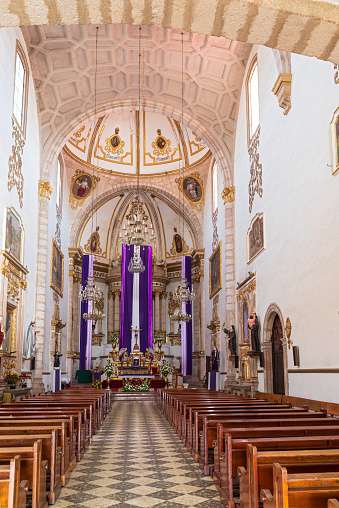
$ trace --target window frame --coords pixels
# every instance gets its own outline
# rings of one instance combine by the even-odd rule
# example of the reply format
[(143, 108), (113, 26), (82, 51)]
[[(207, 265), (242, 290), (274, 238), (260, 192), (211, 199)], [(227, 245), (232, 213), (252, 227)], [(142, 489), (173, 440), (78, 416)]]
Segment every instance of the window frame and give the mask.
[[(247, 136), (248, 146), (250, 146), (252, 142), (253, 137), (255, 136), (257, 132), (260, 127), (260, 112), (259, 89), (259, 69), (257, 53), (253, 58), (250, 65), (248, 69), (246, 80), (246, 105), (247, 127)], [(256, 128), (251, 135), (251, 122), (252, 110), (250, 100), (250, 83), (253, 72), (255, 67), (257, 67), (258, 83), (258, 104), (259, 118), (259, 122)]]
[[(28, 61), (22, 46), (18, 40), (16, 41), (15, 56), (14, 76), (13, 83), (13, 97), (12, 112), (12, 116), (25, 139), (26, 136), (27, 117), (28, 95), (29, 71)], [(24, 87), (22, 101), (23, 99), (22, 110), (22, 122), (20, 125), (19, 120), (14, 113), (15, 105), (16, 84), (17, 66), (18, 56), (22, 63), (24, 70), (24, 76), (23, 85)]]

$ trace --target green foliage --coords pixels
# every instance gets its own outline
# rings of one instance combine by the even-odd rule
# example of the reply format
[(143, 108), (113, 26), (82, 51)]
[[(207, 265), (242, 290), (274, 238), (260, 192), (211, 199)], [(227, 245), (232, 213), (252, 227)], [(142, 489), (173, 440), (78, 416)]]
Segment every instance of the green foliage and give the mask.
[(127, 378), (123, 387), (123, 391), (126, 392), (148, 392), (150, 387), (150, 381), (146, 379), (145, 378), (142, 384), (137, 386), (137, 385), (132, 384)]
[(116, 331), (112, 331), (110, 335), (108, 340), (109, 340), (110, 343), (114, 345), (119, 341), (119, 336), (117, 332)]
[(108, 360), (103, 370), (107, 377), (110, 377), (114, 375), (114, 366), (112, 360), (108, 359)]
[(164, 360), (161, 366), (160, 367), (160, 373), (161, 377), (168, 376), (166, 375), (172, 374), (172, 368), (168, 361)]
[(93, 381), (92, 386), (94, 388), (100, 390), (102, 389), (102, 383), (98, 380), (94, 382)]

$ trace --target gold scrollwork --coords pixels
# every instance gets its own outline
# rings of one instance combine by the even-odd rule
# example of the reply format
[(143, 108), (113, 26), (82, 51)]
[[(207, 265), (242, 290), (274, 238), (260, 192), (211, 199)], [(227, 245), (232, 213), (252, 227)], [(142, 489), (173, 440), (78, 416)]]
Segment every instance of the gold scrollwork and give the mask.
[(235, 200), (235, 186), (230, 186), (232, 187), (225, 187), (222, 192), (221, 195), (222, 198), (224, 202), (224, 204), (232, 202)]
[(158, 135), (154, 142), (150, 143), (153, 149), (153, 155), (158, 156), (162, 156), (169, 155), (169, 154), (172, 150), (172, 148), (170, 148), (171, 141), (170, 140), (165, 138), (161, 133), (161, 129), (157, 129), (157, 133)]
[(18, 194), (20, 206), (22, 209), (23, 205), (23, 193), (24, 181), (21, 169), (22, 169), (22, 159), (21, 157), (25, 143), (20, 130), (13, 116), (12, 119), (12, 136), (14, 139), (14, 143), (12, 147), (12, 154), (9, 158), (8, 185), (8, 190), (11, 191), (14, 186), (16, 186)]
[(251, 165), (250, 172), (250, 180), (248, 189), (249, 191), (249, 211), (251, 214), (255, 193), (258, 193), (259, 197), (261, 198), (263, 194), (262, 181), (262, 164), (259, 164), (259, 156), (258, 149), (259, 145), (260, 125), (257, 130), (252, 139), (252, 141), (248, 151), (250, 158)]
[(115, 134), (105, 139), (106, 144), (105, 149), (107, 153), (110, 153), (118, 155), (122, 155), (124, 152), (123, 147), (124, 149), (125, 143), (125, 142), (121, 140), (120, 136), (118, 135), (119, 133), (119, 127), (115, 128)]
[(334, 78), (334, 82), (335, 84), (339, 84), (339, 71), (338, 73), (339, 66), (338, 64), (334, 64), (334, 68), (336, 72), (335, 71)]
[(190, 250), (184, 239), (177, 232), (175, 228), (175, 233), (173, 236), (172, 244), (171, 248), (169, 252), (166, 252), (166, 257), (174, 257), (178, 255), (182, 255), (187, 254)]
[(50, 200), (50, 196), (53, 190), (49, 182), (45, 182), (41, 180), (39, 180), (38, 185), (38, 195), (41, 197), (45, 197)]

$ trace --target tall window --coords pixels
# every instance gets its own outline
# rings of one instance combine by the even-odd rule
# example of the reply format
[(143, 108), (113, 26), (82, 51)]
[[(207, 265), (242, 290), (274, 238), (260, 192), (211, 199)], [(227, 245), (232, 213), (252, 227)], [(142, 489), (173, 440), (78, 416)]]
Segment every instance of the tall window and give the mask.
[(57, 177), (56, 196), (56, 204), (58, 207), (60, 211), (61, 209), (61, 187), (62, 183), (61, 178), (61, 165), (59, 157), (57, 160)]
[(250, 141), (259, 125), (259, 94), (258, 71), (258, 65), (256, 60), (251, 69), (248, 80), (248, 102), (249, 124), (249, 139)]
[(25, 131), (26, 109), (26, 97), (27, 71), (27, 67), (26, 62), (24, 58), (23, 53), (19, 45), (17, 44), (16, 54), (15, 69), (14, 92), (14, 96), (13, 113), (16, 120), (19, 126), (23, 132)]
[(214, 214), (217, 208), (218, 196), (218, 180), (217, 182), (218, 174), (218, 165), (216, 161), (215, 161), (212, 168), (212, 210), (213, 214)]

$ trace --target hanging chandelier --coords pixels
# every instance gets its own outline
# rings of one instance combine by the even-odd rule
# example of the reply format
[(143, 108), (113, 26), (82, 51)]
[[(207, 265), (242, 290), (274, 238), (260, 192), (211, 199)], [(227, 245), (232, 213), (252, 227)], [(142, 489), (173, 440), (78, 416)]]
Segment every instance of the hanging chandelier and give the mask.
[(174, 314), (169, 318), (173, 321), (187, 322), (191, 320), (192, 318), (193, 317), (189, 314), (185, 313), (180, 310), (175, 314)]
[(194, 299), (195, 295), (195, 294), (192, 289), (192, 291), (191, 292), (187, 279), (183, 277), (181, 282), (178, 286), (173, 296), (174, 301), (179, 304), (181, 303), (185, 303), (190, 302)]
[[(142, 202), (141, 202), (139, 197), (140, 179), (140, 155), (138, 151), (137, 160), (137, 191), (136, 200), (132, 201), (130, 213), (126, 217), (127, 221), (127, 225), (123, 225), (119, 235), (119, 238), (123, 244), (134, 245), (134, 252), (129, 264), (128, 269), (129, 273), (141, 273), (145, 271), (145, 267), (140, 256), (140, 245), (151, 245), (155, 238), (153, 227), (147, 225), (148, 217), (145, 213)], [(138, 109), (139, 113), (138, 118), (140, 123), (141, 113), (141, 27), (139, 27), (139, 64), (138, 87), (139, 96), (138, 99)]]

